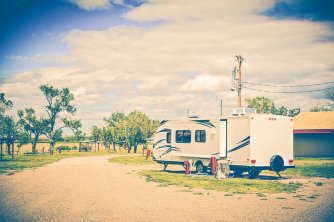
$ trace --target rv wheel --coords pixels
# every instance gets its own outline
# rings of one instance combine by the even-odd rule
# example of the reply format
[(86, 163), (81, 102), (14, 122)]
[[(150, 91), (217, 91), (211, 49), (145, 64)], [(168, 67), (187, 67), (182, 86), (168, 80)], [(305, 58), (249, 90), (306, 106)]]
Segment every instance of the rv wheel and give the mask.
[(248, 173), (248, 178), (250, 179), (254, 179), (255, 178), (260, 174), (261, 170), (256, 168), (253, 168), (249, 170)]
[(204, 166), (202, 162), (198, 162), (196, 165), (196, 173), (203, 173), (204, 171)]
[(284, 162), (283, 158), (279, 155), (274, 155), (270, 160), (270, 166), (273, 171), (278, 172), (282, 171), (284, 166)]

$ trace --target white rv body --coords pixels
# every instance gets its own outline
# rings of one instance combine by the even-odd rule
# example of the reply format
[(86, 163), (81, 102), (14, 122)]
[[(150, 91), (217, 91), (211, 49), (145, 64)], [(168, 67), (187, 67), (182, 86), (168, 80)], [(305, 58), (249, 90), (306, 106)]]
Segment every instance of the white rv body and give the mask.
[(280, 169), (274, 171), (278, 172), (287, 168), (293, 168), (293, 121), (291, 117), (271, 115), (269, 114), (245, 114), (247, 115), (230, 116), (223, 118), (210, 118), (206, 119), (198, 118), (191, 118), (176, 120), (168, 120), (162, 121), (154, 137), (153, 152), (153, 158), (156, 162), (164, 164), (183, 164), (185, 160), (190, 162), (191, 166), (195, 167), (200, 163), (205, 167), (210, 167), (210, 157), (216, 157), (217, 159), (226, 158), (230, 161), (230, 168), (234, 171), (245, 172), (256, 168), (260, 170), (274, 168), (270, 165), (277, 160), (271, 160), (278, 155), (280, 160), (283, 159), (284, 163)]

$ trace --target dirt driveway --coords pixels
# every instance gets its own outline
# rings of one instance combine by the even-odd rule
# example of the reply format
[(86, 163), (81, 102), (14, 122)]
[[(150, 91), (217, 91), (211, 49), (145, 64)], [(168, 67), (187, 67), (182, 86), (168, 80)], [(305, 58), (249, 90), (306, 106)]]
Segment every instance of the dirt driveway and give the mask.
[[(252, 194), (238, 194), (229, 196), (222, 192), (208, 191), (199, 191), (185, 192), (186, 188), (168, 187), (159, 187), (156, 183), (147, 182), (133, 172), (137, 170), (151, 168), (152, 166), (141, 166), (119, 165), (108, 162), (109, 156), (65, 159), (47, 166), (33, 170), (27, 170), (10, 176), (0, 175), (0, 221), (329, 221), (330, 218), (334, 218), (333, 209), (334, 179), (297, 179), (306, 185), (296, 194), (266, 194), (265, 198)], [(324, 186), (315, 186), (314, 181), (322, 181)], [(152, 167), (161, 169), (161, 165)], [(303, 199), (299, 195), (305, 195)], [(306, 198), (313, 195), (313, 198)]]

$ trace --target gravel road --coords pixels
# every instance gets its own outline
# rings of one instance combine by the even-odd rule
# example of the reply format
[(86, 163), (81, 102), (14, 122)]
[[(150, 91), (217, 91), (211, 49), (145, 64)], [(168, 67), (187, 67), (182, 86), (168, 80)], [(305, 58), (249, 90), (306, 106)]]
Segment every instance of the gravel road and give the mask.
[[(260, 197), (254, 194), (236, 194), (229, 196), (223, 192), (196, 190), (189, 192), (187, 188), (169, 187), (160, 187), (155, 183), (146, 181), (134, 172), (139, 170), (151, 168), (162, 169), (159, 165), (134, 166), (128, 165), (120, 165), (108, 162), (109, 156), (101, 156), (97, 157), (85, 157), (66, 159), (60, 161), (38, 169), (28, 170), (8, 176), (4, 175), (0, 176), (0, 221), (149, 221), (262, 221), (326, 221), (334, 217), (333, 212), (334, 179), (307, 178), (293, 179), (304, 183), (304, 187), (295, 194), (266, 194), (266, 197)], [(322, 181), (324, 186), (315, 186), (314, 181)]]

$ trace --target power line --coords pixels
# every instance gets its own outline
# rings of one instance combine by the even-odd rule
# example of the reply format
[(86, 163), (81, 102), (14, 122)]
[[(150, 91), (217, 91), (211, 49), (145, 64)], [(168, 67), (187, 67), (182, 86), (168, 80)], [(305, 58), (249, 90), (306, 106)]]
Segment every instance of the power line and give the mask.
[(330, 89), (334, 89), (334, 87), (330, 87), (326, 88), (313, 90), (297, 91), (272, 91), (257, 89), (245, 87), (243, 85), (243, 88), (255, 91), (265, 92), (272, 93), (302, 93), (313, 92), (326, 90)]
[(315, 86), (321, 85), (330, 84), (334, 83), (334, 81), (332, 82), (319, 83), (315, 84), (301, 85), (287, 85), (283, 86), (285, 85), (281, 86), (280, 85), (264, 84), (256, 83), (248, 82), (241, 82), (243, 83), (253, 85), (265, 86), (274, 87), (300, 87)]

